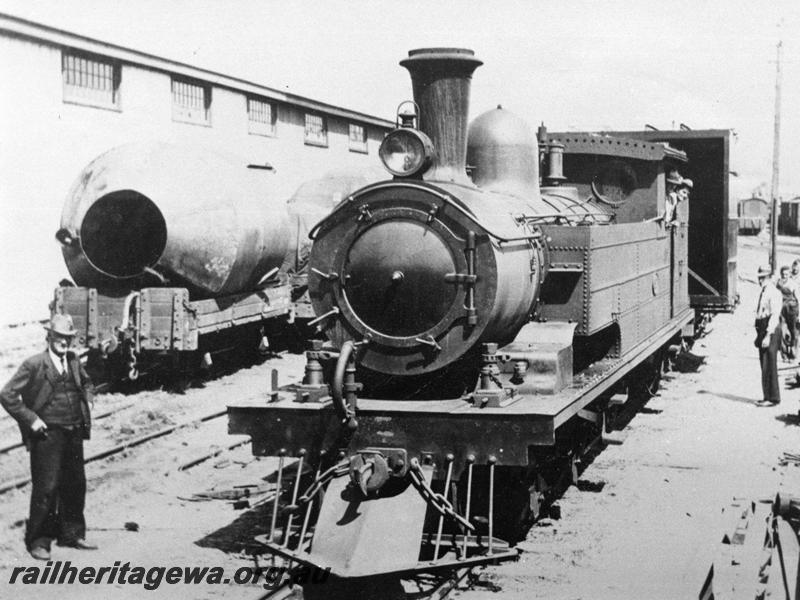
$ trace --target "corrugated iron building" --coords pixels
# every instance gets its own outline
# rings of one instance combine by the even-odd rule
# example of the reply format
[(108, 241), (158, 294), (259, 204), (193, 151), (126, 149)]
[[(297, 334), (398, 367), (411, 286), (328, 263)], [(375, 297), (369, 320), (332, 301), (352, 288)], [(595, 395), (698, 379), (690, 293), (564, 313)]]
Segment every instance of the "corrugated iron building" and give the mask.
[(0, 299), (0, 324), (45, 317), (53, 287), (67, 274), (54, 234), (58, 225), (62, 203), (78, 173), (96, 156), (114, 146), (134, 141), (161, 140), (194, 144), (241, 156), (245, 164), (270, 164), (275, 170), (268, 175), (280, 198), (287, 198), (305, 178), (339, 167), (375, 166), (378, 146), (392, 121), (287, 93), (269, 87), (67, 32), (0, 13), (0, 132), (0, 199), (3, 211), (0, 220), (0, 280), (4, 286)]

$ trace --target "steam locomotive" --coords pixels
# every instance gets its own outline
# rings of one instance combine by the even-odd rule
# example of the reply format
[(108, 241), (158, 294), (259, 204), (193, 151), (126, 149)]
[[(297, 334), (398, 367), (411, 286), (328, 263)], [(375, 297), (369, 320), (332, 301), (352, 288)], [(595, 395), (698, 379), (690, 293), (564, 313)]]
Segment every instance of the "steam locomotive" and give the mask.
[[(271, 551), (300, 564), (326, 568), (346, 579), (454, 568), (515, 557), (513, 545), (524, 524), (537, 516), (562, 474), (572, 472), (582, 449), (602, 434), (615, 407), (655, 388), (666, 352), (692, 333), (697, 312), (732, 311), (735, 294), (735, 222), (727, 218), (727, 131), (629, 132), (623, 137), (604, 134), (535, 132), (522, 120), (498, 106), (467, 125), (471, 76), (482, 62), (467, 49), (433, 48), (412, 50), (401, 63), (411, 74), (414, 100), (399, 106), (396, 128), (384, 138), (379, 155), (391, 178), (356, 190), (311, 230), (309, 289), (318, 325), (330, 342), (311, 342), (303, 383), (273, 389), (265, 400), (229, 404), (229, 432), (251, 435), (254, 454), (281, 457), (269, 534), (259, 538)], [(676, 169), (697, 179), (690, 212), (680, 204), (677, 222), (664, 222), (665, 174)], [(702, 223), (701, 242), (691, 252), (694, 223)]]
[(137, 379), (141, 370), (160, 365), (179, 372), (212, 361), (212, 354), (232, 349), (267, 350), (270, 337), (284, 333), (297, 318), (301, 323), (314, 317), (306, 292), (307, 232), (312, 224), (330, 212), (337, 199), (377, 178), (367, 170), (339, 170), (303, 184), (288, 202), (280, 202), (271, 191), (269, 170), (262, 165), (243, 165), (238, 159), (202, 149), (150, 142), (121, 145), (96, 158), (80, 173), (65, 202), (57, 238), (74, 285), (60, 285), (55, 291), (51, 312), (71, 315), (78, 331), (77, 350), (88, 354), (91, 362), (110, 381)]

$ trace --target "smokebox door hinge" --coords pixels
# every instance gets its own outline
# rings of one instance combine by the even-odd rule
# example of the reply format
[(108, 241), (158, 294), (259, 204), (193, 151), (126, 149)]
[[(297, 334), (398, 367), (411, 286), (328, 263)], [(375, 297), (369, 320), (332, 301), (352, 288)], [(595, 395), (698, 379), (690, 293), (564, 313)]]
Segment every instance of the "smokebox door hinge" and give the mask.
[(477, 280), (476, 267), (476, 243), (475, 239), (476, 235), (474, 231), (468, 231), (465, 249), (465, 253), (467, 273), (451, 273), (445, 275), (445, 281), (451, 283), (464, 284), (466, 287), (466, 293), (465, 306), (467, 314), (467, 322), (470, 326), (477, 324), (477, 313), (474, 302), (474, 287)]

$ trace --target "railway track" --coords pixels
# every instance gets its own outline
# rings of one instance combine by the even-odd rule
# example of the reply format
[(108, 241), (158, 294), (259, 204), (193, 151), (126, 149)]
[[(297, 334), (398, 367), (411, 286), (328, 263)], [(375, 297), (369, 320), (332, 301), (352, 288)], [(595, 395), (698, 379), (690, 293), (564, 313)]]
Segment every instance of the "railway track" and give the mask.
[[(111, 457), (131, 448), (141, 445), (145, 443), (174, 433), (178, 431), (199, 425), (226, 415), (227, 411), (223, 409), (214, 411), (205, 415), (161, 428), (141, 435), (130, 438), (124, 441), (93, 453), (85, 457), (84, 463), (86, 464)], [(12, 490), (20, 488), (30, 483), (30, 476), (21, 476), (0, 483), (0, 496)], [(184, 470), (191, 468), (225, 451), (239, 446), (246, 442), (238, 442), (223, 449), (201, 457), (184, 465)], [(12, 446), (10, 451), (21, 446), (20, 444)], [(110, 411), (106, 416), (113, 414), (118, 411)]]
[[(120, 404), (96, 414), (92, 413), (92, 421), (95, 423), (103, 420), (127, 409), (135, 407), (137, 403), (135, 401)], [(6, 443), (0, 447), (0, 457), (1, 457), (24, 447), (23, 441), (15, 441)], [(109, 382), (105, 382), (94, 387), (95, 396), (112, 391), (113, 384)], [(16, 432), (16, 424), (10, 416), (4, 411), (0, 411), (0, 419), (8, 424), (10, 429)], [(5, 493), (0, 489), (0, 494)], [(10, 436), (15, 434), (9, 433)]]
[[(126, 403), (122, 405), (112, 408), (92, 416), (92, 420), (96, 422), (107, 418), (126, 409), (133, 407), (136, 403)], [(15, 450), (23, 448), (24, 444), (20, 441), (16, 442), (12, 442), (0, 447), (0, 456), (7, 454)]]
[[(226, 408), (220, 408), (221, 403), (217, 403), (217, 408), (211, 408), (210, 412), (133, 437), (112, 444), (110, 440), (108, 445), (86, 455), (84, 463), (89, 463), (110, 458), (134, 447), (219, 418), (226, 415)], [(5, 475), (0, 483), (0, 495), (25, 486), (31, 481), (27, 473), (27, 468), (20, 464), (9, 465), (8, 463), (28, 463), (17, 455), (24, 447), (23, 443), (19, 440), (16, 425), (11, 418), (6, 417), (8, 428), (1, 434), (4, 441), (0, 449), (0, 469)], [(215, 446), (206, 446), (199, 449), (196, 456), (179, 464), (178, 471), (189, 471), (205, 463), (209, 460), (236, 449), (250, 442), (249, 438), (245, 440), (230, 440), (223, 445)], [(120, 413), (143, 405), (143, 400), (135, 393), (130, 401), (121, 403), (94, 414), (92, 418), (94, 423), (111, 420)], [(96, 392), (100, 394), (109, 391), (111, 385), (106, 383), (96, 387)], [(205, 387), (208, 383), (199, 383), (199, 379), (193, 378), (190, 385), (198, 384), (199, 388)], [(19, 475), (9, 477), (15, 470)], [(286, 353), (280, 353), (277, 358), (281, 357)], [(7, 415), (3, 410), (2, 415)]]

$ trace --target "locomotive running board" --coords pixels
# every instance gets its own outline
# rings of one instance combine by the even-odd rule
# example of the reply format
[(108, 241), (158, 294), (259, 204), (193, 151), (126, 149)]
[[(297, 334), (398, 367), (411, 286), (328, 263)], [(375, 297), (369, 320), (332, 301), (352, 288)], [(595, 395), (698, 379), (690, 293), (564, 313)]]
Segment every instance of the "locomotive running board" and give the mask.
[[(620, 358), (611, 358), (598, 362), (575, 376), (570, 386), (553, 395), (532, 395), (504, 407), (479, 407), (460, 399), (392, 400), (358, 398), (358, 428), (350, 434), (350, 447), (402, 447), (430, 454), (434, 463), (445, 465), (445, 452), (455, 454), (454, 473), (462, 473), (466, 465), (464, 458), (472, 453), (478, 464), (485, 464), (494, 455), (498, 465), (517, 465), (528, 464), (530, 446), (553, 446), (557, 429), (614, 386), (613, 385), (639, 364), (632, 358), (648, 356), (669, 342), (694, 315), (694, 311), (686, 309)], [(343, 449), (338, 444), (342, 434), (341, 422), (330, 404), (295, 401), (296, 395), (293, 391), (281, 391), (276, 400), (265, 403), (260, 397), (228, 404), (229, 434), (246, 434), (251, 436), (253, 454), (257, 456), (298, 456), (302, 453), (318, 457), (322, 451)], [(430, 431), (439, 432), (440, 443), (436, 445), (430, 443)]]

